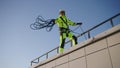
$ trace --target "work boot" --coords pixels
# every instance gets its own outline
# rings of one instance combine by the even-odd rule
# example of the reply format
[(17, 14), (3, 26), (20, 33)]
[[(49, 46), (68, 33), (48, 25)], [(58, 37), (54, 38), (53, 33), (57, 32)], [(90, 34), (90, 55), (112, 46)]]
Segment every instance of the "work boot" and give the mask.
[(64, 50), (64, 48), (59, 48), (59, 53), (62, 53)]

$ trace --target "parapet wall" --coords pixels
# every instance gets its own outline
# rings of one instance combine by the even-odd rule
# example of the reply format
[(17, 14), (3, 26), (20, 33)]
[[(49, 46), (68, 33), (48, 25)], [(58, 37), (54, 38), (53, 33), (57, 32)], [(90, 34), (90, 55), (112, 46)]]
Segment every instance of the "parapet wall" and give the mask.
[(120, 52), (119, 54), (120, 50), (120, 24), (116, 26), (115, 26), (112, 28), (97, 35), (92, 38), (89, 39), (85, 41), (80, 43), (76, 46), (74, 46), (70, 48), (67, 50), (66, 50), (62, 53), (56, 55), (46, 60), (32, 66), (30, 67), (33, 68), (120, 68)]

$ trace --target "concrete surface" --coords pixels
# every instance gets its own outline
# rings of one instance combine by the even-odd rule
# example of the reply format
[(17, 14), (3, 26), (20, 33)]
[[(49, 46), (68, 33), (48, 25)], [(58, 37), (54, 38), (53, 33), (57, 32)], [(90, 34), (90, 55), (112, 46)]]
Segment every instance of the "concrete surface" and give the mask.
[[(120, 52), (119, 54), (120, 50), (120, 24), (116, 26), (97, 35), (92, 38), (89, 39), (85, 41), (80, 43), (76, 46), (72, 47), (67, 50), (66, 50), (62, 53), (56, 55), (50, 58), (49, 58), (46, 60), (32, 66), (29, 68), (120, 68)], [(84, 46), (86, 47), (83, 47)]]

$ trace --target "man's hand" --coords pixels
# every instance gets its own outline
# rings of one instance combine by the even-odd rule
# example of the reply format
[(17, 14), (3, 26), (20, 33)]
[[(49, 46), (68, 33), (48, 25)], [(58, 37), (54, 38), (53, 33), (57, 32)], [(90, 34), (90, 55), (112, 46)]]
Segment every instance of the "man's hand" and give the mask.
[(55, 23), (55, 19), (52, 19), (51, 22)]
[(81, 21), (80, 23), (77, 23), (77, 25), (82, 25)]

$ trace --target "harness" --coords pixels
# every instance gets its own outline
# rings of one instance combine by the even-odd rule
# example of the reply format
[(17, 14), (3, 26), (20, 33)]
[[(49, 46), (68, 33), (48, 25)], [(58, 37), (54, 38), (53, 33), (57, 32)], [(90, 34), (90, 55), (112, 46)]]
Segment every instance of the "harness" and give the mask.
[[(67, 28), (61, 27), (59, 27), (60, 33), (60, 34), (65, 33), (67, 34), (67, 37), (69, 32), (70, 32), (69, 25), (67, 24), (67, 20), (65, 21), (61, 16), (60, 18), (67, 26)], [(62, 22), (62, 24), (63, 24), (63, 23)]]

